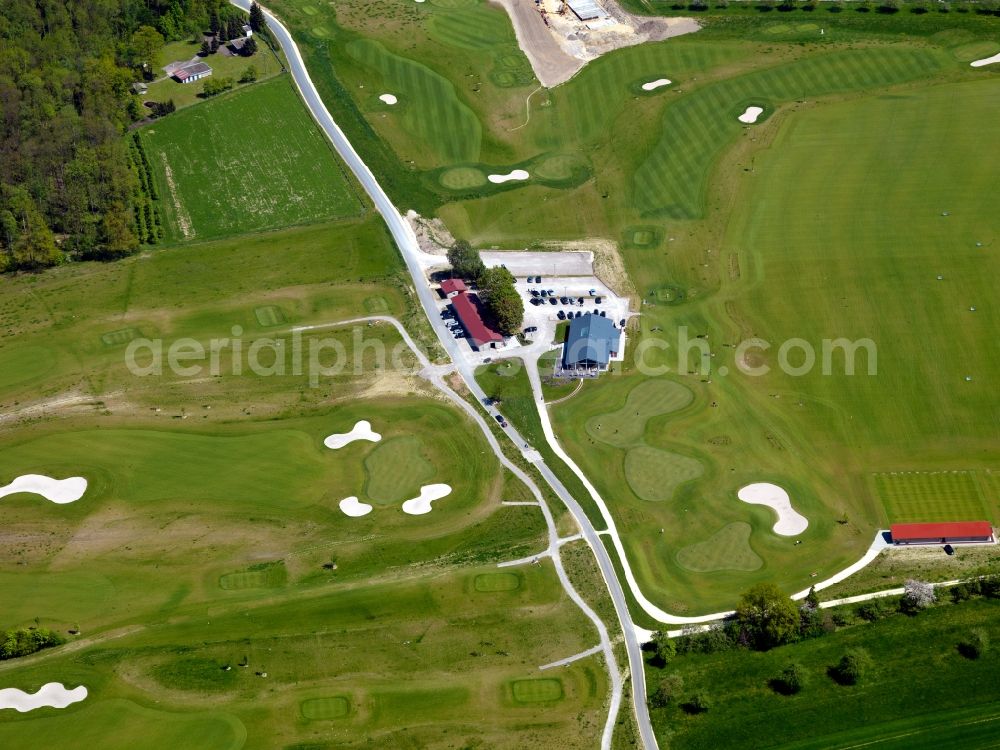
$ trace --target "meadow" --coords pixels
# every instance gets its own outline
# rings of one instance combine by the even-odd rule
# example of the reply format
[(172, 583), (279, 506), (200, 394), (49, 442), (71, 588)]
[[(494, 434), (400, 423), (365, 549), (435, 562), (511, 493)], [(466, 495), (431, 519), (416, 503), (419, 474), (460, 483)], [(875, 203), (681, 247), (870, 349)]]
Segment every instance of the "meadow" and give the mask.
[(157, 187), (160, 206), (167, 219), (167, 241), (207, 239), (360, 215), (365, 210), (354, 185), (323, 135), (300, 102), (289, 76), (281, 76), (213, 99), (149, 124), (140, 130)]
[[(704, 692), (712, 703), (707, 713), (691, 716), (675, 705), (652, 710), (654, 725), (662, 737), (669, 732), (671, 747), (682, 749), (729, 747), (794, 748), (848, 748), (871, 744), (892, 748), (983, 747), (994, 741), (1000, 705), (993, 677), (998, 657), (993, 649), (975, 661), (961, 656), (956, 646), (975, 628), (982, 628), (995, 640), (1000, 634), (996, 626), (997, 602), (977, 599), (957, 605), (943, 605), (910, 617), (898, 615), (872, 623), (860, 623), (828, 634), (764, 652), (736, 651), (678, 656), (663, 669), (647, 667), (647, 680), (654, 686), (668, 674), (679, 675), (683, 681), (682, 701), (697, 692)], [(870, 673), (856, 686), (840, 686), (825, 673), (848, 648), (865, 647), (874, 663)], [(800, 694), (780, 695), (767, 685), (788, 663), (798, 663), (806, 679)]]

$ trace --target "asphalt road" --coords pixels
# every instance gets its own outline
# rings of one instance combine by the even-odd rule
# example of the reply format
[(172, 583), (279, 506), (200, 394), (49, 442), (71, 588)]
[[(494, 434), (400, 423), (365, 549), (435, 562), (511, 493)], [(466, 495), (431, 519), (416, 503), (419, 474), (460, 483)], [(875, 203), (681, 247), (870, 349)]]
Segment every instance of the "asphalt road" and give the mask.
[[(418, 296), (431, 325), (470, 391), (481, 401), (486, 396), (476, 382), (473, 369), (439, 316), (434, 293), (427, 282), (419, 260), (420, 251), (416, 236), (406, 219), (394, 205), (324, 105), (310, 77), (296, 44), (287, 29), (269, 12), (265, 10), (270, 29), (286, 55), (292, 76), (310, 112), (331, 141), (336, 151), (355, 175), (386, 222), (410, 272)], [(632, 700), (642, 745), (647, 750), (656, 750), (658, 746), (649, 720), (643, 659), (635, 628), (628, 611), (625, 595), (605, 547), (583, 510), (544, 462), (537, 459), (536, 465), (545, 479), (573, 514), (596, 558), (612, 599), (626, 643), (632, 682)], [(607, 728), (613, 725), (622, 694), (619, 688), (612, 697), (612, 706), (602, 745), (609, 741)], [(511, 426), (504, 431), (520, 451), (526, 442)], [(608, 647), (605, 652), (613, 683), (617, 682), (617, 669), (613, 654)], [(230, 0), (237, 7), (249, 12), (250, 0)], [(556, 546), (553, 560), (567, 585)], [(494, 440), (493, 448), (503, 463), (509, 463)], [(603, 634), (602, 640), (607, 643), (606, 626), (598, 619), (598, 628)], [(577, 603), (590, 610), (582, 599)]]

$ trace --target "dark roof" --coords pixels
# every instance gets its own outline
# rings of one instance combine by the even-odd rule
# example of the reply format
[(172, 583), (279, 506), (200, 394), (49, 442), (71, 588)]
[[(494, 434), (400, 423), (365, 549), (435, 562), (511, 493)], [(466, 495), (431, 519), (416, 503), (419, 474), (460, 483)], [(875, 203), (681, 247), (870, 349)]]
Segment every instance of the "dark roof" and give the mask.
[(590, 313), (575, 319), (570, 323), (568, 336), (564, 348), (563, 360), (565, 365), (570, 366), (580, 363), (592, 362), (601, 365), (607, 365), (612, 354), (617, 354), (620, 342), (620, 332), (611, 321), (604, 317)]
[(971, 537), (982, 538), (989, 538), (993, 532), (990, 523), (985, 521), (975, 521), (973, 522), (918, 523), (894, 524), (890, 527), (892, 537), (894, 541), (929, 539), (967, 538)]
[(467, 287), (465, 283), (462, 279), (454, 278), (444, 280), (441, 284), (441, 289), (446, 294), (450, 294), (456, 292), (463, 292), (467, 291)]
[(490, 342), (499, 342), (503, 340), (502, 335), (486, 326), (474, 301), (467, 293), (461, 292), (451, 299), (452, 304), (459, 319), (466, 331), (477, 347)]

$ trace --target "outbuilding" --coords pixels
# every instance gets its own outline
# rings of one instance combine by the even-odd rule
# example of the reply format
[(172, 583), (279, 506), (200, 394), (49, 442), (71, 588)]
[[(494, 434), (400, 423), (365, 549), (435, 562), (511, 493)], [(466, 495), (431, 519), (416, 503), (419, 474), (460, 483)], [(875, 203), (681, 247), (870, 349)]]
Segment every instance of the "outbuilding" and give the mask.
[(447, 297), (452, 297), (457, 294), (467, 292), (468, 290), (467, 286), (463, 280), (458, 278), (450, 278), (442, 281), (440, 287), (443, 294)]
[(893, 524), (890, 528), (892, 542), (897, 545), (993, 543), (995, 539), (994, 531), (989, 522), (985, 521), (967, 522), (921, 523)]
[(212, 75), (212, 68), (204, 62), (192, 61), (174, 69), (172, 73), (173, 77), (179, 82), (183, 84), (190, 83)]

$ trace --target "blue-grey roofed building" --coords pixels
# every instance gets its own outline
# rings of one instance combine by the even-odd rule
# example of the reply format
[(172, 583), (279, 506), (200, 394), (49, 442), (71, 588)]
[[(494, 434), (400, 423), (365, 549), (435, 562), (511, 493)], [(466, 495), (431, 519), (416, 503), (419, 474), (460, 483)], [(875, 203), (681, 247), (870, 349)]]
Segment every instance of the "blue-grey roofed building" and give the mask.
[(607, 318), (589, 313), (581, 317), (575, 318), (570, 324), (563, 352), (563, 369), (603, 369), (607, 367), (610, 360), (618, 354), (621, 338), (621, 331)]

